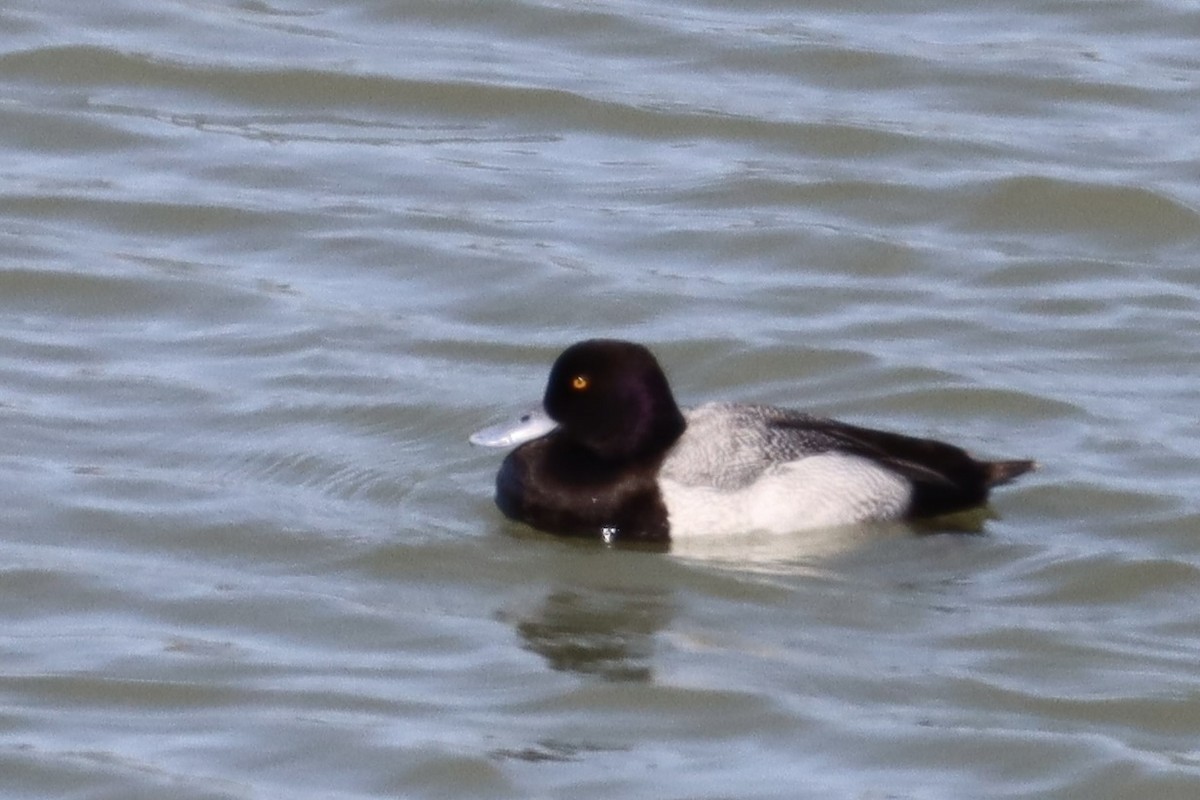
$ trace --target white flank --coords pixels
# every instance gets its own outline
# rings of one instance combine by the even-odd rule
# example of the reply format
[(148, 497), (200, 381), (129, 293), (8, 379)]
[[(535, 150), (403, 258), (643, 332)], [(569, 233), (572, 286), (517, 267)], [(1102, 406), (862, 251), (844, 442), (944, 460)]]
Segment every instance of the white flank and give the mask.
[(675, 539), (697, 536), (725, 535), (755, 531), (786, 533), (812, 528), (839, 526), (862, 522), (900, 519), (909, 504), (911, 490), (907, 481), (865, 458), (841, 454), (828, 453), (806, 457), (770, 468), (748, 486), (727, 490), (687, 484), (667, 478), (660, 479), (660, 487), (669, 517), (671, 536)]

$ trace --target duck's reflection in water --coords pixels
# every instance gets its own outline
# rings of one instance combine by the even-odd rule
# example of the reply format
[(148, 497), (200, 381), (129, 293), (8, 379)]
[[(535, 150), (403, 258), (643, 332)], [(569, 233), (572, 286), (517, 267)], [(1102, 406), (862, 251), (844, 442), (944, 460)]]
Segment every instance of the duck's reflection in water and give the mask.
[(552, 669), (620, 681), (652, 681), (657, 640), (673, 623), (683, 587), (673, 579), (686, 575), (685, 584), (694, 588), (714, 580), (722, 593), (729, 591), (728, 580), (749, 587), (780, 581), (785, 585), (812, 579), (836, 579), (860, 557), (868, 563), (881, 556), (872, 549), (887, 542), (917, 542), (923, 534), (971, 530), (960, 518), (954, 527), (916, 529), (907, 523), (874, 524), (805, 531), (794, 535), (756, 534), (722, 537), (702, 537), (672, 543), (668, 552), (637, 552), (637, 561), (622, 560), (622, 567), (606, 573), (602, 584), (593, 584), (597, 574), (581, 575), (578, 583), (553, 588), (531, 611), (515, 613), (515, 627), (525, 648), (541, 656)]
[(653, 677), (653, 660), (656, 634), (669, 624), (673, 611), (668, 592), (646, 591), (630, 593), (628, 589), (563, 588), (552, 591), (533, 613), (517, 622), (516, 627), (525, 647), (543, 657), (552, 669), (596, 676), (613, 681), (650, 681)]

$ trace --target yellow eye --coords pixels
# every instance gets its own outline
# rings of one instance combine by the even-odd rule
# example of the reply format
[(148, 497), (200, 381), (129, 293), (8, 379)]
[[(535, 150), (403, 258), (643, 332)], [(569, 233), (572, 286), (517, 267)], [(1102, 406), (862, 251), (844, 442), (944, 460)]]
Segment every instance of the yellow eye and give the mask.
[(589, 379), (583, 375), (577, 375), (572, 379), (571, 384), (573, 389), (581, 391), (587, 389), (590, 383)]

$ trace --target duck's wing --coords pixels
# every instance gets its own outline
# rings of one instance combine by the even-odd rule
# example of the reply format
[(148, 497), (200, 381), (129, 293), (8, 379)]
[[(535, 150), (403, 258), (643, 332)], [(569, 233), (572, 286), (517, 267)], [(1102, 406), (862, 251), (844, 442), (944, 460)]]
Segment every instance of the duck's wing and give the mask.
[(940, 441), (867, 428), (771, 406), (744, 404), (710, 404), (686, 410), (688, 429), (661, 466), (661, 476), (687, 485), (707, 486), (722, 490), (735, 490), (748, 486), (767, 472), (805, 458), (824, 455), (840, 455), (865, 459), (907, 480), (912, 487), (909, 516), (935, 516), (985, 505), (990, 489), (1037, 467), (1029, 460), (991, 461), (977, 460), (960, 448)]
[(825, 443), (827, 450), (866, 458), (907, 479), (914, 486), (910, 512), (911, 516), (932, 516), (985, 505), (990, 488), (1010, 481), (1036, 467), (1036, 463), (1029, 460), (986, 461), (976, 459), (959, 447), (944, 442), (851, 425), (837, 421), (795, 414), (778, 416), (770, 421), (769, 425), (786, 438), (793, 438), (810, 446), (815, 441)]

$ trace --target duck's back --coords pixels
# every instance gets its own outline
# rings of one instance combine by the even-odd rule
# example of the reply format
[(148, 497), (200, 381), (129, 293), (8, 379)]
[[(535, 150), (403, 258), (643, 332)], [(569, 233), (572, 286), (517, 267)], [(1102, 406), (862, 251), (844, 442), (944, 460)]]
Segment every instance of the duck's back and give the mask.
[(727, 403), (712, 403), (685, 410), (687, 429), (663, 463), (661, 473), (663, 477), (687, 485), (702, 485), (725, 491), (733, 491), (750, 485), (768, 471), (786, 463), (836, 450), (838, 441), (820, 428), (824, 420), (804, 413), (766, 405)]
[(1035, 467), (1032, 461), (978, 461), (960, 448), (938, 441), (864, 428), (777, 407), (748, 404), (708, 404), (686, 411), (688, 428), (661, 465), (660, 475), (670, 494), (687, 500), (689, 521), (697, 524), (724, 505), (737, 504), (740, 514), (755, 516), (764, 505), (773, 505), (769, 525), (797, 527), (940, 515), (984, 505), (990, 488)]

